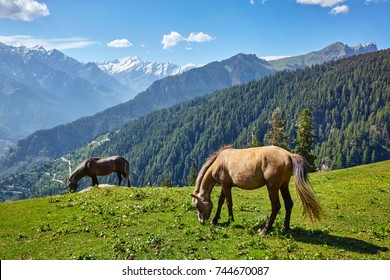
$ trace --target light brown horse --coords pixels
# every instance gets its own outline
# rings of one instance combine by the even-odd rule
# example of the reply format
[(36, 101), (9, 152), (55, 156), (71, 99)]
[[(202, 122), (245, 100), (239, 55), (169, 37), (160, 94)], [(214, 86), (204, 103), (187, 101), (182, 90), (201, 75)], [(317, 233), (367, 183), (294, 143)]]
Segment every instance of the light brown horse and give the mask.
[(234, 220), (232, 206), (233, 206), (231, 190), (233, 186), (248, 190), (258, 189), (266, 184), (272, 208), (271, 215), (261, 233), (263, 237), (272, 226), (276, 216), (281, 208), (281, 204), (279, 198), (279, 190), (280, 190), (284, 201), (286, 212), (284, 223), (285, 230), (290, 229), (290, 220), (293, 204), (289, 190), (289, 185), (290, 177), (294, 174), (296, 190), (303, 204), (304, 212), (308, 217), (312, 221), (319, 219), (322, 211), (320, 206), (312, 191), (308, 177), (304, 159), (300, 155), (291, 153), (281, 148), (274, 146), (260, 147), (244, 149), (234, 149), (229, 146), (225, 146), (210, 156), (202, 167), (198, 175), (196, 182), (196, 188), (192, 196), (192, 203), (197, 210), (199, 223), (203, 223), (209, 219), (213, 205), (210, 196), (212, 190), (217, 182), (223, 187), (221, 193), (216, 214), (212, 221), (214, 224), (218, 222), (222, 206), (225, 200), (228, 206), (229, 222)]
[(67, 181), (67, 185), (72, 193), (77, 190), (79, 180), (84, 177), (87, 176), (91, 177), (93, 186), (98, 185), (97, 176), (104, 176), (116, 172), (118, 179), (118, 186), (121, 186), (122, 176), (126, 178), (127, 182), (127, 186), (130, 187), (130, 178), (129, 180), (130, 171), (129, 162), (125, 158), (118, 156), (110, 156), (112, 157), (98, 158), (90, 158), (84, 161), (74, 170)]

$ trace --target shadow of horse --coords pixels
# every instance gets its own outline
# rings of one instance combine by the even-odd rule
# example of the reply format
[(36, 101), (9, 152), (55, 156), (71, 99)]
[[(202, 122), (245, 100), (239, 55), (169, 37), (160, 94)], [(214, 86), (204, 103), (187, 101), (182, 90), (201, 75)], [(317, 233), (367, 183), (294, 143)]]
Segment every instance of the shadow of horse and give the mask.
[[(361, 240), (353, 238), (333, 235), (321, 230), (309, 230), (299, 227), (291, 228), (284, 232), (278, 224), (273, 230), (274, 236), (284, 237), (293, 239), (299, 242), (316, 245), (325, 245), (348, 251), (364, 254), (369, 254), (374, 255), (380, 252), (386, 252), (390, 249), (387, 247), (383, 247)], [(250, 233), (255, 234), (259, 232), (264, 225), (266, 221), (265, 215), (261, 220), (261, 222), (254, 225), (232, 224), (233, 228), (237, 229), (244, 230), (249, 228)], [(222, 223), (218, 223), (218, 226), (223, 227), (227, 227), (231, 226), (230, 221)]]
[(317, 245), (326, 245), (334, 247), (341, 249), (364, 254), (376, 254), (381, 251), (383, 252), (388, 251), (389, 248), (385, 247), (381, 247), (371, 243), (361, 240), (353, 238), (348, 237), (344, 237), (332, 235), (320, 230), (311, 231), (298, 227), (289, 230), (286, 234), (292, 237), (297, 241)]

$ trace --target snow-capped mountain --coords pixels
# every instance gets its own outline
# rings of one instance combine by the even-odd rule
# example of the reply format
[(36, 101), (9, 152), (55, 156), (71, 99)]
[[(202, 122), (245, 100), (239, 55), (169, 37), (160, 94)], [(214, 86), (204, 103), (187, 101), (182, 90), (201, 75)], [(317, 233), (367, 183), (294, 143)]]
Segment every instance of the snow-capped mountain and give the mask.
[(22, 45), (11, 46), (0, 43), (0, 139), (16, 139), (29, 134), (39, 129), (47, 128), (95, 113), (128, 100), (133, 97), (135, 93), (121, 83), (115, 78), (103, 71), (95, 63), (81, 63), (57, 50), (46, 50), (42, 47), (28, 48)]
[(200, 67), (203, 65), (188, 64), (183, 66), (179, 66), (171, 63), (145, 62), (136, 56), (129, 56), (121, 59), (97, 63), (98, 66), (104, 71), (115, 77), (125, 85), (131, 88), (137, 92), (143, 91), (155, 81), (164, 78), (168, 76), (177, 75), (194, 68)]
[[(130, 99), (129, 90), (113, 77), (103, 71), (94, 63), (82, 63), (70, 57), (55, 49), (51, 50), (46, 50), (40, 46), (29, 48), (21, 45), (17, 46), (8, 46), (0, 43), (0, 73), (13, 73), (13, 78), (20, 82), (29, 85), (36, 83), (48, 90), (52, 90), (51, 86), (44, 83), (41, 70), (45, 69), (48, 71), (59, 72), (71, 79), (80, 78), (84, 79), (91, 83), (98, 85), (102, 85), (116, 92), (120, 101), (126, 101)], [(59, 84), (55, 82), (53, 90), (58, 91)], [(31, 79), (26, 80), (26, 76), (31, 76), (31, 72), (33, 72)]]

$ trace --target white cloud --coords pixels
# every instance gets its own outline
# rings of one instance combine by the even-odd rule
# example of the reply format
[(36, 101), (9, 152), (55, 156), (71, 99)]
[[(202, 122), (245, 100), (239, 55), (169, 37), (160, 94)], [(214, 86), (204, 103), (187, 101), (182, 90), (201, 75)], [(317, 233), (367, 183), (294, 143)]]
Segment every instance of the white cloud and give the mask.
[[(333, 7), (331, 11), (328, 13), (335, 15), (342, 13), (348, 13), (349, 9), (350, 8), (346, 5), (338, 5), (341, 3), (347, 1), (345, 0), (296, 0), (296, 2), (300, 4), (311, 5), (319, 5), (322, 7)], [(371, 0), (367, 0), (369, 1)]]
[(14, 20), (31, 21), (37, 17), (44, 16), (49, 16), (49, 11), (47, 5), (43, 3), (40, 3), (34, 0), (0, 0), (0, 18), (5, 18)]
[(365, 4), (368, 5), (374, 3), (372, 4), (377, 4), (381, 2), (386, 2), (386, 0), (365, 0)]
[(163, 38), (161, 42), (163, 46), (163, 49), (168, 49), (177, 45), (180, 41), (195, 42), (200, 43), (207, 42), (211, 41), (213, 38), (209, 35), (202, 32), (191, 32), (188, 37), (183, 37), (180, 33), (173, 31), (169, 34), (165, 35), (163, 35)]
[[(252, 6), (254, 6), (256, 1), (255, 0), (251, 0), (249, 1)], [(260, 0), (258, 1), (262, 3), (260, 4), (264, 4), (269, 0)]]
[(315, 5), (319, 5), (323, 7), (332, 7), (347, 0), (296, 0), (297, 3), (302, 4)]
[(202, 32), (195, 33), (191, 32), (189, 36), (185, 40), (189, 42), (207, 42), (212, 40), (212, 37), (209, 35)]
[(348, 13), (349, 9), (350, 8), (346, 5), (339, 5), (341, 6), (337, 6), (333, 8), (330, 12), (330, 14), (337, 15), (335, 14), (345, 13), (343, 14)]
[(130, 42), (126, 39), (118, 39), (114, 40), (108, 43), (107, 46), (117, 48), (123, 48), (132, 47), (132, 43)]
[(44, 39), (40, 38), (36, 38), (32, 36), (20, 35), (14, 36), (0, 36), (0, 42), (10, 45), (14, 45), (19, 44), (23, 45), (27, 47), (41, 46), (48, 50), (52, 49), (56, 49), (60, 50), (82, 48), (87, 47), (95, 44), (98, 42), (91, 41), (85, 38), (78, 37), (64, 38)]
[(184, 39), (180, 33), (173, 31), (171, 33), (167, 35), (163, 35), (163, 38), (161, 42), (163, 46), (163, 49), (168, 49), (175, 46), (178, 42), (183, 41)]

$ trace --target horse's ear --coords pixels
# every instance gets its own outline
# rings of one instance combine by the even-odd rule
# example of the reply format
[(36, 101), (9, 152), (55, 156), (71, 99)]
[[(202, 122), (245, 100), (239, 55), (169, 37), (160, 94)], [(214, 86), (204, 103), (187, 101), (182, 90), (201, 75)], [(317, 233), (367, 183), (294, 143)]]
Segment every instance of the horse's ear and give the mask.
[(193, 194), (191, 194), (191, 196), (201, 202), (204, 202), (205, 201), (204, 198), (201, 197)]

